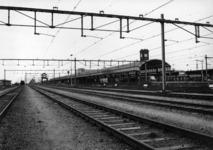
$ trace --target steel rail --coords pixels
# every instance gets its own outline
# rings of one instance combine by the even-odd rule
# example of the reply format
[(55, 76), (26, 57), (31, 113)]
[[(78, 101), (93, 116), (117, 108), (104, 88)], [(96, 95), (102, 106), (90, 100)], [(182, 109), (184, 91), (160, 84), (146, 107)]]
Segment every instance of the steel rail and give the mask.
[(17, 89), (19, 87), (12, 89), (11, 89), (0, 94), (0, 98), (1, 97)]
[[(130, 96), (126, 96), (118, 95), (110, 93), (110, 96), (109, 93), (101, 93), (97, 92), (85, 91), (80, 90), (72, 89), (73, 90), (76, 92), (92, 95), (95, 95), (103, 97), (114, 98), (124, 100), (126, 101), (139, 103), (144, 104), (152, 105), (160, 107), (165, 107), (173, 109), (182, 110), (189, 112), (199, 113), (209, 115), (213, 115), (213, 106), (209, 105), (199, 104), (191, 103), (179, 102), (164, 100), (158, 100), (151, 98), (145, 98)], [(212, 109), (212, 110), (202, 110), (204, 109)], [(192, 108), (194, 107), (200, 107), (198, 108)], [(183, 105), (184, 106), (181, 106), (179, 105)], [(175, 104), (177, 104), (176, 105), (172, 105)], [(64, 87), (63, 89), (65, 89)]]
[[(164, 129), (170, 131), (180, 134), (180, 133), (184, 135), (185, 136), (189, 136), (194, 139), (197, 139), (199, 136), (199, 140), (201, 140), (201, 139), (208, 143), (209, 141), (211, 145), (212, 143), (213, 137), (208, 135), (207, 135), (193, 131), (192, 131), (185, 129), (184, 129), (170, 125), (166, 124), (156, 121), (150, 119), (144, 118), (134, 115), (121, 111), (119, 111), (115, 109), (110, 108), (102, 105), (89, 102), (76, 98), (70, 96), (64, 95), (60, 93), (52, 91), (53, 90), (48, 90), (41, 87), (36, 87), (48, 92), (64, 97), (70, 99), (81, 102), (82, 103), (92, 106), (104, 109), (105, 110), (109, 110), (109, 111), (119, 115), (126, 116), (128, 118), (135, 119), (135, 120), (140, 122), (144, 122), (150, 125), (156, 126)], [(193, 137), (196, 136), (198, 137)]]
[[(122, 98), (120, 99), (126, 98), (130, 98), (132, 99), (141, 101), (142, 100), (147, 100), (155, 102), (160, 102), (170, 104), (174, 104), (188, 106), (200, 107), (208, 109), (213, 109), (213, 105), (202, 104), (194, 103), (182, 102), (176, 101), (160, 100), (155, 99), (151, 98), (146, 98), (142, 97), (144, 98), (133, 96), (128, 96), (116, 95), (116, 93), (114, 94), (110, 93), (112, 94), (110, 95), (117, 96), (116, 98)], [(106, 96), (109, 94), (102, 93), (99, 94), (104, 94), (102, 95)], [(85, 93), (91, 93), (90, 91), (88, 92)], [(71, 90), (75, 90), (77, 89), (73, 89)], [(98, 92), (94, 92), (92, 93), (96, 93)], [(86, 91), (82, 91), (84, 92)]]
[[(116, 95), (116, 93), (115, 94), (111, 94), (117, 96), (118, 96), (122, 98), (132, 98), (138, 100), (136, 99), (141, 100), (149, 100), (155, 102), (161, 102), (171, 104), (169, 103), (173, 104), (177, 104), (178, 106), (178, 104), (187, 106), (202, 107), (208, 109), (213, 109), (213, 105), (202, 104), (194, 103), (184, 102), (174, 101), (162, 100), (158, 100), (151, 98), (146, 98), (148, 97), (144, 98), (144, 97), (141, 99), (141, 97), (131, 96), (124, 96), (122, 97), (122, 95)], [(67, 89), (78, 90), (78, 88), (74, 89), (75, 88), (64, 87), (60, 87), (52, 86), (50, 87), (57, 88), (63, 88)], [(108, 90), (112, 92), (118, 92), (114, 90), (113, 90)], [(100, 91), (108, 91), (104, 89), (101, 90), (97, 89)], [(192, 96), (197, 96), (195, 95), (189, 95)], [(126, 92), (127, 91), (123, 91), (121, 92)], [(142, 94), (140, 93), (135, 93), (138, 94)], [(213, 96), (210, 97), (213, 98)], [(149, 94), (152, 95), (154, 94)], [(171, 94), (167, 95), (168, 96)], [(90, 88), (89, 90), (91, 90)], [(90, 91), (89, 93), (91, 93)], [(119, 91), (120, 92), (122, 91)], [(130, 92), (131, 94), (131, 91)]]
[[(132, 134), (129, 135), (121, 132), (120, 131), (110, 127), (111, 126), (106, 126), (106, 124), (101, 122), (95, 118), (97, 118), (97, 116), (94, 118), (86, 114), (80, 111), (81, 109), (77, 110), (73, 107), (65, 104), (57, 100), (52, 96), (50, 96), (47, 94), (38, 89), (38, 88), (50, 93), (52, 93), (72, 100), (94, 107), (94, 109), (98, 108), (97, 109), (106, 111), (111, 112), (114, 114), (116, 114), (129, 119), (134, 120), (138, 122), (142, 122), (148, 125), (163, 129), (164, 131), (168, 131), (173, 133), (180, 134), (183, 136), (190, 137), (188, 138), (199, 140), (206, 143), (207, 145), (205, 146), (212, 146), (213, 142), (212, 144), (213, 137), (211, 136), (181, 128), (166, 124), (152, 120), (145, 118), (140, 117), (121, 111), (116, 110), (102, 105), (89, 102), (81, 100), (77, 98), (73, 98), (73, 97), (61, 94), (60, 93), (48, 90), (41, 87), (32, 87), (36, 90), (47, 97), (61, 105), (67, 109), (78, 114), (87, 120), (89, 120), (94, 124), (112, 134), (121, 140), (129, 144), (138, 149), (167, 150), (168, 150), (172, 147), (160, 148), (155, 148), (151, 146), (151, 147), (147, 144), (142, 141), (140, 141), (129, 136)], [(177, 148), (174, 149), (182, 148), (186, 148), (187, 144), (185, 145), (181, 145), (181, 147), (173, 146)], [(94, 113), (98, 111), (92, 110), (93, 114)], [(195, 145), (188, 145), (189, 147), (192, 146), (192, 147)], [(84, 110), (83, 108), (84, 112), (86, 109)], [(165, 140), (167, 139), (162, 139)], [(197, 145), (200, 146), (202, 145)]]
[(18, 93), (14, 94), (16, 95), (14, 96), (13, 97), (10, 101), (4, 108), (0, 113), (0, 120), (2, 120), (4, 116), (10, 107), (17, 97), (21, 92), (23, 88), (22, 86), (20, 90), (17, 88), (8, 92), (7, 92), (3, 95), (1, 95), (1, 97), (6, 95), (10, 93), (16, 91), (14, 90), (19, 90)]
[(126, 93), (137, 94), (142, 94), (151, 95), (160, 96), (175, 97), (180, 97), (191, 98), (195, 99), (198, 98), (202, 98), (206, 100), (212, 100), (213, 98), (213, 96), (207, 94), (209, 94), (210, 93), (204, 94), (200, 93), (195, 95), (196, 94), (186, 93), (181, 93), (175, 92), (164, 94), (159, 92), (146, 90), (142, 91), (131, 90), (123, 89), (118, 89), (114, 90), (116, 89), (102, 88), (103, 89), (99, 88), (97, 88), (91, 87), (93, 88), (89, 87), (91, 88), (84, 87), (80, 87), (78, 88), (85, 89), (94, 89), (99, 90), (110, 91), (119, 92), (123, 92), (125, 91)]
[[(113, 129), (112, 127), (108, 126), (105, 124), (101, 122), (100, 122), (93, 118), (85, 114), (80, 111), (76, 110), (76, 109), (61, 102), (46, 94), (37, 89), (38, 87), (37, 88), (33, 87), (35, 90), (52, 100), (60, 105), (65, 108), (77, 114), (85, 119), (90, 121), (93, 125), (94, 124), (108, 132), (108, 133), (113, 134), (113, 135), (121, 140), (122, 140), (132, 146), (138, 149), (151, 150), (155, 150), (155, 149), (144, 143), (139, 142), (139, 141), (134, 139), (134, 138), (127, 136), (121, 132)], [(60, 96), (62, 96), (61, 94)]]

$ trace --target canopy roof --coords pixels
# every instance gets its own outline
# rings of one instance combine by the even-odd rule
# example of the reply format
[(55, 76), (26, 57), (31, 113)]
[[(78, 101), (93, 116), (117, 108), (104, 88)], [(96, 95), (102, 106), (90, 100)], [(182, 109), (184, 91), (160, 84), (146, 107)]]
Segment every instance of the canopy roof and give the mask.
[[(148, 60), (146, 61), (147, 65), (147, 69), (148, 69), (162, 68), (162, 60), (158, 59), (151, 59), (153, 60)], [(144, 70), (145, 66), (145, 61), (140, 64), (140, 69), (143, 70)], [(171, 65), (169, 65), (166, 61), (165, 63), (165, 67), (171, 67)]]
[[(145, 63), (145, 61), (141, 62), (140, 61), (126, 64), (121, 64), (118, 66), (110, 67), (102, 69), (96, 70), (87, 70), (84, 72), (78, 73), (77, 72), (76, 77), (83, 77), (92, 76), (108, 74), (116, 73), (127, 72), (131, 72), (136, 71), (145, 70), (145, 64), (146, 62), (147, 68), (148, 69), (153, 69), (162, 68), (162, 60), (158, 59), (153, 59), (151, 60), (147, 60)], [(165, 66), (166, 68), (169, 67), (169, 68), (172, 66), (165, 62)], [(67, 76), (63, 76), (65, 77), (60, 77), (60, 79), (66, 79), (71, 78)], [(74, 75), (72, 75), (72, 78), (74, 78)], [(56, 77), (55, 79), (57, 79)]]

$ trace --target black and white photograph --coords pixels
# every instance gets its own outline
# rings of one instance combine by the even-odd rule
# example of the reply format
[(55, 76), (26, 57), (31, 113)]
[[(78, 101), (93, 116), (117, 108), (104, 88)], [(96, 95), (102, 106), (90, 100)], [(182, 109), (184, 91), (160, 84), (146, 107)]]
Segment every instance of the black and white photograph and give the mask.
[(0, 0), (0, 150), (213, 150), (213, 9), (213, 0), (94, 0)]

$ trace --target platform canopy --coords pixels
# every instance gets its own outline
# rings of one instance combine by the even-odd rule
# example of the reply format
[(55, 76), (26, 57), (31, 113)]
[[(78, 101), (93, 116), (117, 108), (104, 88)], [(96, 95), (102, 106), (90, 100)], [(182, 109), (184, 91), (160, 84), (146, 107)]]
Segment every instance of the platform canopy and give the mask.
[[(98, 70), (89, 70), (84, 72), (78, 73), (76, 75), (77, 78), (80, 77), (94, 76), (107, 74), (118, 73), (129, 72), (133, 72), (137, 71), (139, 72), (141, 70), (145, 70), (145, 62), (147, 66), (147, 70), (153, 69), (157, 71), (162, 69), (162, 60), (158, 59), (151, 59), (153, 60), (142, 61), (142, 62), (140, 61), (132, 63), (124, 64), (120, 64), (119, 66), (115, 66), (102, 69)], [(165, 62), (165, 67), (170, 69), (166, 69), (166, 70), (170, 70), (171, 67), (172, 66)], [(67, 76), (63, 76), (59, 79), (69, 79), (71, 77)], [(74, 78), (74, 75), (72, 75), (72, 78)], [(60, 78), (55, 78), (54, 80), (55, 80)]]
[[(153, 69), (162, 68), (162, 60), (158, 59), (151, 59), (153, 60), (148, 60), (145, 62), (146, 61), (141, 62), (140, 67), (139, 65), (140, 70), (144, 70), (145, 68), (145, 64), (146, 62), (147, 69)], [(169, 63), (165, 62), (165, 67), (167, 68), (171, 68), (171, 65)]]

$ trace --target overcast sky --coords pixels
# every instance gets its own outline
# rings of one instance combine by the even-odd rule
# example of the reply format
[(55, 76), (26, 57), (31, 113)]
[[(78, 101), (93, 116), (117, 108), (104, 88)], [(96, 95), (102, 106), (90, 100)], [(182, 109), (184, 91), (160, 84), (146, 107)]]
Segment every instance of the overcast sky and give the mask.
[[(76, 59), (96, 60), (98, 59), (109, 60), (113, 59), (118, 60), (139, 60), (139, 53), (140, 49), (149, 49), (150, 55), (150, 59), (161, 59), (161, 27), (159, 23), (154, 23), (122, 35), (126, 39), (120, 39), (119, 32), (87, 31), (83, 33), (88, 37), (81, 37), (81, 30), (52, 29), (44, 28), (37, 28), (37, 32), (41, 35), (34, 35), (34, 28), (24, 27), (4, 26), (0, 26), (0, 41), (1, 59), (24, 59), (28, 58), (33, 59), (53, 59), (71, 59), (70, 54), (73, 54)], [(105, 14), (112, 14), (134, 16), (141, 14), (149, 18), (159, 18), (162, 13), (165, 19), (173, 20), (177, 18), (181, 21), (195, 22), (204, 23), (209, 22), (213, 25), (213, 13), (212, 8), (213, 4), (213, 0), (130, 0), (54, 0), (0, 0), (0, 6), (6, 6), (25, 7), (51, 9), (57, 6), (59, 10), (76, 11), (98, 13), (103, 10)], [(199, 38), (200, 43), (195, 43), (195, 39), (193, 35), (181, 29), (176, 29), (176, 26), (169, 24), (165, 24), (166, 54), (166, 60), (171, 66), (177, 70), (196, 70), (196, 60), (204, 60), (204, 56), (213, 57), (213, 39), (209, 39)], [(10, 70), (31, 69), (46, 69), (50, 70), (57, 69), (70, 69), (70, 63), (65, 63), (59, 67), (57, 62), (52, 66), (32, 66), (32, 62), (20, 62), (20, 66), (17, 66), (18, 62), (4, 62), (4, 67), (1, 60), (0, 79), (4, 79), (4, 69)], [(11, 10), (11, 23), (20, 24), (34, 24), (33, 20)], [(24, 72), (7, 71), (7, 79), (15, 82), (24, 79)], [(80, 16), (59, 15), (55, 15), (54, 22), (56, 24), (63, 23), (66, 19), (71, 20)], [(93, 26), (97, 27), (116, 20), (117, 19), (95, 18)], [(37, 19), (49, 24), (51, 20), (50, 14), (38, 13)], [(136, 21), (130, 24), (131, 29), (150, 23), (146, 21)], [(119, 21), (104, 27), (103, 29), (119, 30)], [(7, 22), (7, 11), (0, 9), (0, 21)], [(200, 28), (200, 34), (209, 37), (213, 37), (213, 33), (203, 28)], [(63, 26), (67, 27), (80, 27), (80, 20), (74, 21)], [(90, 17), (84, 17), (84, 27), (90, 27)], [(184, 28), (191, 32), (195, 32), (194, 26), (184, 26)], [(90, 65), (84, 66), (82, 62), (77, 64), (77, 68), (89, 68)], [(208, 68), (213, 68), (213, 59), (208, 59)], [(24, 12), (26, 14), (33, 17), (34, 13)], [(94, 64), (91, 69), (101, 68)], [(199, 62), (198, 69), (201, 69), (201, 63)], [(127, 23), (123, 21), (123, 27)], [(32, 78), (33, 76), (28, 75), (28, 78)], [(53, 35), (56, 37), (50, 36), (46, 35)], [(135, 21), (130, 19), (130, 22)], [(212, 28), (207, 28), (212, 31)], [(53, 75), (49, 74), (50, 78)]]

